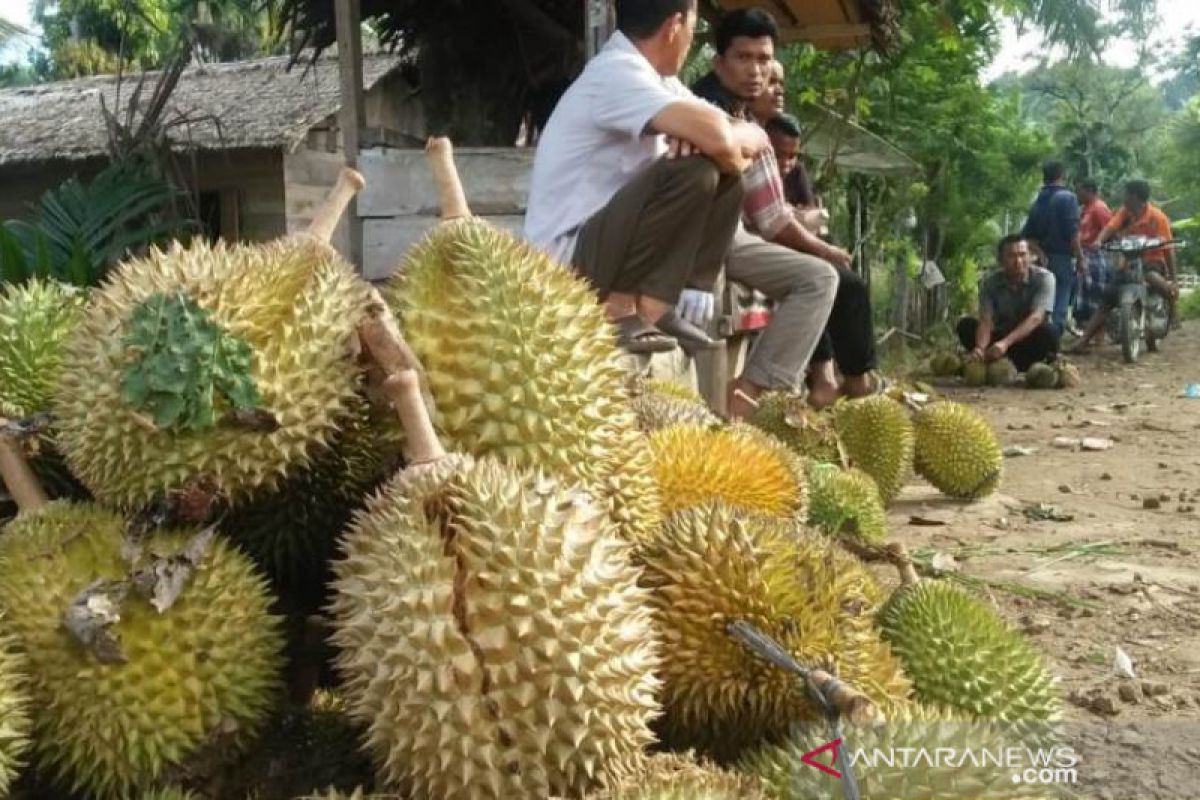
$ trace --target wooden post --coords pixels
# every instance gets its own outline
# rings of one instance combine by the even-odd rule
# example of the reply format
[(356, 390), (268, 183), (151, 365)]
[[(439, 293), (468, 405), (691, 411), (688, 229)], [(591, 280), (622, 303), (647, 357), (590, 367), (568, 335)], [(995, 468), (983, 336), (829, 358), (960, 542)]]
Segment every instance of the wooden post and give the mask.
[(614, 13), (611, 0), (582, 0), (584, 11), (584, 32), (585, 53), (587, 60), (591, 60), (599, 51), (614, 29), (615, 25)]
[[(356, 169), (358, 163), (361, 130), (365, 125), (363, 91), (360, 0), (335, 0), (335, 13), (340, 85), (340, 106), (339, 123), (342, 130), (342, 140), (345, 165)], [(347, 210), (347, 220), (350, 252), (345, 254), (361, 273), (363, 266), (363, 228), (361, 220), (357, 213), (357, 200), (352, 200)]]

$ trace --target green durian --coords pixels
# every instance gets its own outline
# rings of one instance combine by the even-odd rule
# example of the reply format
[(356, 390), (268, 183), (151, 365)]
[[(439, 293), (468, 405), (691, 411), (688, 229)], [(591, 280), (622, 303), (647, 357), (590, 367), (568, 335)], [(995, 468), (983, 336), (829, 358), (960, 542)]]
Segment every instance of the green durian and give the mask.
[(690, 756), (671, 753), (659, 753), (647, 758), (645, 765), (609, 788), (586, 795), (585, 800), (767, 800), (757, 779), (748, 775), (722, 769), (711, 763), (694, 761)]
[(979, 387), (988, 384), (989, 374), (988, 364), (982, 360), (974, 359), (966, 362), (963, 367), (962, 373), (965, 385), (971, 387)]
[(40, 768), (95, 798), (124, 798), (157, 785), (169, 769), (182, 764), (232, 727), (236, 732), (228, 747), (254, 735), (269, 713), (279, 687), (281, 638), (265, 584), (248, 559), (219, 537), (195, 540), (185, 532), (158, 532), (144, 542), (138, 569), (152, 566), (154, 556), (176, 554), (185, 546), (200, 546), (196, 564), (173, 605), (160, 612), (130, 583), (123, 601), (96, 596), (91, 607), (120, 615), (108, 631), (116, 644), (86, 648), (63, 624), (64, 616), (85, 590), (104, 580), (112, 590), (132, 574), (123, 518), (93, 505), (55, 501), (40, 508), (24, 511), (0, 533), (0, 614), (27, 666), (34, 725), (34, 759)]
[(1059, 379), (1059, 372), (1052, 366), (1043, 362), (1031, 364), (1026, 373), (1026, 384), (1028, 388), (1039, 389), (1052, 389), (1057, 387)]
[(707, 426), (718, 426), (722, 422), (711, 410), (700, 395), (687, 387), (675, 382), (659, 380), (634, 380), (633, 385), (631, 407), (637, 418), (639, 427), (645, 434), (676, 425), (693, 424)]
[(914, 440), (913, 424), (904, 405), (885, 396), (872, 396), (839, 402), (834, 409), (836, 430), (851, 466), (856, 467), (875, 479), (882, 501), (887, 505), (898, 495), (912, 472)]
[(661, 696), (666, 713), (658, 723), (666, 743), (673, 748), (696, 748), (718, 759), (728, 759), (766, 739), (782, 737), (795, 720), (816, 718), (821, 713), (797, 678), (759, 658), (731, 636), (726, 626), (740, 619), (751, 623), (776, 640), (802, 664), (819, 665), (832, 661), (839, 677), (885, 709), (907, 702), (910, 686), (896, 658), (874, 630), (872, 620), (884, 597), (876, 582), (856, 559), (814, 535), (804, 533), (800, 524), (745, 513), (721, 504), (706, 504), (670, 516), (657, 536), (638, 545), (637, 555), (643, 569), (643, 584), (653, 592), (650, 603), (662, 639)]
[(402, 472), (370, 498), (343, 538), (345, 557), (335, 563), (332, 642), (341, 650), (338, 662), (352, 716), (367, 725), (367, 742), (390, 783), (418, 797), (494, 798), (576, 796), (604, 784), (606, 776), (627, 770), (653, 738), (648, 724), (660, 709), (657, 696), (658, 641), (629, 547), (606, 510), (588, 494), (541, 473), (496, 459), (456, 455)]
[(588, 283), (522, 240), (481, 220), (469, 218), (441, 224), (410, 252), (384, 292), (408, 342), (425, 369), (436, 410), (434, 422), (447, 448), (477, 456), (494, 455), (521, 466), (542, 468), (587, 488), (606, 504), (626, 535), (634, 539), (648, 535), (660, 523), (662, 514), (652, 474), (650, 451), (631, 406), (626, 374), (613, 330)]
[(957, 375), (961, 370), (963, 366), (963, 360), (958, 354), (950, 352), (944, 352), (934, 355), (930, 360), (930, 372), (937, 377), (948, 377)]
[(903, 663), (919, 701), (957, 709), (980, 719), (1022, 723), (1056, 722), (1062, 712), (1057, 683), (1032, 645), (1011, 625), (990, 608), (961, 589), (943, 581), (921, 580), (897, 590), (878, 614), (877, 621), (883, 636)]
[(800, 395), (784, 392), (769, 392), (761, 398), (759, 406), (749, 418), (748, 422), (780, 440), (799, 454), (817, 461), (840, 463), (842, 459), (831, 416), (811, 408)]
[(914, 461), (916, 472), (945, 494), (962, 499), (977, 499), (997, 491), (1003, 475), (1004, 455), (997, 434), (989, 422), (970, 407), (953, 401), (943, 400), (929, 405), (913, 416), (913, 422), (916, 438)]
[(1078, 387), (1081, 382), (1081, 376), (1079, 368), (1075, 365), (1067, 362), (1062, 362), (1057, 367), (1057, 388), (1069, 389)]
[[(1001, 766), (1005, 748), (1033, 747), (1031, 741), (1010, 726), (993, 721), (973, 720), (937, 707), (914, 704), (897, 712), (889, 721), (876, 727), (843, 723), (840, 744), (812, 758), (840, 772), (840, 764), (834, 762), (836, 750), (851, 765), (862, 800), (1015, 800), (1019, 798), (1049, 798), (1045, 788), (1013, 782), (1011, 769)], [(841, 797), (848, 775), (835, 776), (802, 761), (803, 756), (828, 745), (832, 738), (826, 722), (805, 723), (781, 745), (765, 747), (747, 756), (739, 765), (740, 769), (761, 779), (775, 800), (804, 800)]]
[[(334, 249), (311, 238), (299, 235), (264, 244), (179, 243), (123, 263), (93, 295), (83, 320), (69, 346), (54, 407), (60, 444), (69, 466), (102, 503), (135, 508), (202, 475), (214, 481), (218, 492), (236, 504), (256, 492), (273, 490), (291, 470), (307, 466), (321, 446), (328, 443), (356, 394), (357, 325), (368, 307), (369, 287)], [(237, 412), (265, 411), (276, 424), (261, 427), (229, 421)]]
[(872, 478), (863, 471), (853, 468), (844, 470), (829, 464), (813, 464), (809, 470), (809, 524), (831, 536), (847, 536), (873, 545), (881, 542), (887, 537), (887, 517), (877, 486)]
[[(9, 789), (23, 765), (29, 745), (31, 707), (27, 691), (27, 678), (22, 657), (14, 651), (12, 638), (0, 634), (0, 797), (6, 797)], [(5, 620), (0, 614), (0, 630), (4, 630)]]
[(1018, 373), (1013, 363), (1007, 358), (1002, 358), (987, 364), (987, 383), (992, 386), (1008, 386), (1015, 380)]
[(804, 461), (778, 440), (752, 426), (739, 422), (720, 428), (712, 428), (695, 425), (674, 426), (655, 432), (650, 438), (653, 455), (653, 472), (665, 510), (669, 513), (717, 500), (748, 511), (804, 520), (807, 514), (808, 492)]
[(23, 284), (5, 284), (0, 287), (0, 418), (20, 419), (49, 409), (63, 364), (64, 353), (68, 339), (80, 321), (87, 299), (86, 290), (55, 281), (34, 278)]

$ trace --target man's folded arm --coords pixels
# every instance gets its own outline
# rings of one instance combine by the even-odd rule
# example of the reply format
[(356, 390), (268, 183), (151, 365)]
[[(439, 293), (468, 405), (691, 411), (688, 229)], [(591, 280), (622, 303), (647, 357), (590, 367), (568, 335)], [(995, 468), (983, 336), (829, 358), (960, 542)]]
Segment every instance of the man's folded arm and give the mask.
[(755, 126), (731, 118), (713, 105), (699, 100), (682, 99), (670, 103), (653, 116), (648, 126), (652, 131), (689, 142), (715, 163), (723, 173), (738, 174), (744, 171), (751, 159), (769, 143), (762, 131)]

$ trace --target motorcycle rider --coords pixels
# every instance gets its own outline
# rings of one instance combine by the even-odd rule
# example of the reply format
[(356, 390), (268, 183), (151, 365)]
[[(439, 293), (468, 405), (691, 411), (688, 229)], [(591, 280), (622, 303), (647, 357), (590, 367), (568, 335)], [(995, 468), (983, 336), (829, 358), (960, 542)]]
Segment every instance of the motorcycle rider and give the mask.
[[(1098, 246), (1118, 236), (1145, 236), (1170, 241), (1173, 237), (1169, 218), (1154, 204), (1150, 202), (1151, 185), (1145, 180), (1132, 180), (1126, 183), (1123, 205), (1099, 234), (1096, 241)], [(1175, 254), (1172, 245), (1146, 251), (1143, 256), (1143, 272), (1147, 286), (1166, 300), (1172, 325), (1176, 324), (1176, 300), (1178, 295)], [(1110, 286), (1105, 291), (1103, 304), (1089, 321), (1083, 336), (1072, 348), (1072, 352), (1084, 349), (1104, 326), (1109, 311), (1118, 305), (1121, 286), (1128, 285), (1132, 280), (1127, 264), (1121, 263)]]

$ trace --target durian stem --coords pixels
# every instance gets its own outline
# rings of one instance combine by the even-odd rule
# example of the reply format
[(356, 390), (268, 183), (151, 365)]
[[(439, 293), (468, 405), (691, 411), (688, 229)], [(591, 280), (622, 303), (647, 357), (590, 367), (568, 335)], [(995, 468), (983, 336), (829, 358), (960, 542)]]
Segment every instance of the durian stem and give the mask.
[(405, 433), (409, 452), (408, 459), (410, 465), (430, 463), (444, 458), (446, 454), (435, 432), (421, 393), (418, 375), (414, 370), (408, 369), (391, 375), (384, 381), (383, 388), (401, 420)]
[(896, 566), (899, 571), (902, 587), (908, 587), (916, 584), (920, 579), (912, 560), (903, 544), (899, 542), (892, 542), (887, 545), (886, 550), (889, 561)]
[(453, 145), (447, 137), (430, 137), (427, 142), (426, 151), (438, 191), (442, 219), (446, 221), (472, 216), (466, 200), (464, 190), (453, 159)]
[(857, 725), (868, 725), (877, 721), (879, 716), (878, 707), (867, 697), (827, 672), (813, 669), (809, 674), (809, 680), (827, 701), (839, 710), (841, 715)]
[(400, 332), (397, 322), (386, 302), (376, 289), (372, 287), (365, 317), (358, 327), (360, 341), (370, 356), (388, 376), (406, 370), (412, 370), (423, 374), (422, 366)]
[(360, 172), (348, 167), (343, 167), (332, 190), (317, 210), (307, 229), (307, 234), (326, 244), (330, 242), (334, 231), (351, 200), (365, 185), (365, 181)]
[(33, 510), (45, 505), (49, 502), (39, 481), (30, 466), (19, 443), (10, 435), (0, 433), (0, 476), (19, 509), (24, 512)]

